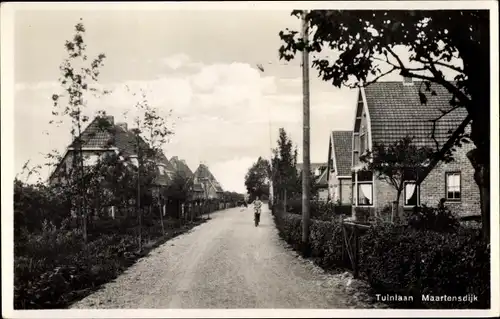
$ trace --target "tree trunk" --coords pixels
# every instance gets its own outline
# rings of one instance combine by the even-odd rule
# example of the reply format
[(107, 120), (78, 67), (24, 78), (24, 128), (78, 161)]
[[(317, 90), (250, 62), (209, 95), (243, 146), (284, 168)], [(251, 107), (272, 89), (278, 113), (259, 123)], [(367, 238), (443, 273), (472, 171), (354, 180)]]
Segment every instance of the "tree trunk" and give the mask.
[(163, 216), (163, 206), (161, 200), (159, 200), (159, 205), (160, 221), (162, 230), (162, 234), (165, 235), (165, 230)]
[(476, 148), (468, 152), (467, 156), (475, 170), (474, 179), (479, 188), (481, 207), (482, 231), (483, 235), (483, 239), (488, 243), (490, 242), (490, 183), (489, 166), (488, 159), (481, 155), (480, 151)]
[(402, 219), (401, 213), (400, 204), (401, 191), (399, 189), (397, 192), (396, 202), (395, 202), (396, 204), (392, 211), (391, 222), (400, 222)]

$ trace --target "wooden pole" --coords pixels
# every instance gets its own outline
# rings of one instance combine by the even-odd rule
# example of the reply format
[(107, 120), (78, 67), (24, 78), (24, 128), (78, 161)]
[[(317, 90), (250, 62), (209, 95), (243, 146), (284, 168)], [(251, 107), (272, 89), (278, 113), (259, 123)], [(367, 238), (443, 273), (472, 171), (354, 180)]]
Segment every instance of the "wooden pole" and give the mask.
[(310, 167), (310, 114), (309, 69), (309, 55), (307, 50), (308, 38), (308, 24), (306, 20), (307, 11), (305, 9), (302, 13), (302, 38), (304, 39), (306, 46), (302, 53), (303, 95), (303, 164), (302, 185), (302, 243), (302, 252), (304, 256), (309, 256), (309, 237), (310, 215)]

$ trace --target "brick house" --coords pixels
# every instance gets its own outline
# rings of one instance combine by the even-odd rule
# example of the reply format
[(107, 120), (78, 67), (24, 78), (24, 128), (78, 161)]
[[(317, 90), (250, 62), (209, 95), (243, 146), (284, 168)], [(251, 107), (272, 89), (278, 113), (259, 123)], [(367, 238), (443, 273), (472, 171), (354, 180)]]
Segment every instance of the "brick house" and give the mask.
[[(96, 117), (82, 132), (81, 137), (84, 166), (88, 167), (93, 165), (106, 154), (114, 153), (118, 155), (121, 160), (128, 164), (138, 166), (137, 149), (137, 141), (135, 133), (129, 130), (126, 123), (114, 123), (114, 116), (105, 116), (103, 117)], [(154, 181), (155, 191), (169, 183), (175, 170), (161, 151), (154, 160), (157, 167), (157, 174)], [(74, 142), (67, 147), (61, 160), (50, 175), (48, 182), (53, 185), (64, 181), (64, 172), (70, 171), (75, 150)], [(138, 139), (142, 149), (150, 148), (146, 142), (141, 138)], [(106, 124), (102, 125), (104, 119)]]
[[(458, 127), (466, 116), (466, 110), (459, 108), (443, 116), (442, 110), (450, 110), (451, 95), (444, 87), (432, 85), (435, 95), (428, 92), (426, 104), (422, 104), (419, 98), (419, 88), (425, 92), (424, 82), (414, 82), (410, 78), (400, 82), (377, 82), (359, 90), (352, 139), (352, 157), (351, 170), (353, 205), (377, 211), (396, 200), (396, 191), (392, 186), (383, 181), (374, 178), (373, 174), (360, 172), (363, 165), (358, 157), (377, 143), (391, 144), (407, 136), (413, 136), (416, 146), (427, 146), (437, 150), (447, 141), (449, 133)], [(465, 144), (454, 152), (455, 161), (448, 163), (441, 162), (429, 172), (418, 188), (412, 180), (405, 183), (399, 205), (409, 210), (416, 205), (424, 204), (435, 207), (443, 197), (448, 208), (462, 216), (479, 214), (480, 210), (479, 190), (473, 178), (474, 170), (466, 155), (473, 145)], [(436, 123), (434, 138), (432, 138), (433, 125), (432, 120), (442, 117)]]
[(353, 131), (332, 131), (330, 135), (328, 155), (328, 166), (326, 171), (328, 190), (328, 199), (333, 202), (343, 205), (351, 205), (352, 195), (351, 163), (352, 161), (352, 141)]
[(196, 199), (221, 199), (224, 191), (219, 183), (214, 176), (210, 171), (207, 165), (203, 164), (200, 164), (197, 169), (194, 173), (193, 178), (193, 197)]
[[(310, 163), (311, 172), (316, 180), (316, 184), (318, 189), (317, 194), (316, 194), (319, 201), (327, 201), (328, 197), (327, 169), (327, 163)], [(296, 168), (299, 175), (302, 171), (303, 167), (303, 163), (297, 163)]]

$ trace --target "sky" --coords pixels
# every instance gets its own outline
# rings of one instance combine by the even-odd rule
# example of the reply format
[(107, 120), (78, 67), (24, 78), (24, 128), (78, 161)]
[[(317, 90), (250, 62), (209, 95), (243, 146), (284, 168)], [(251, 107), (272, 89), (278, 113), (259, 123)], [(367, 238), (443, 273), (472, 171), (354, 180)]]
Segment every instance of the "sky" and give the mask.
[[(14, 109), (14, 152), (15, 174), (21, 174), (23, 165), (29, 160), (31, 165), (47, 163), (44, 155), (54, 150), (63, 153), (71, 138), (68, 121), (59, 127), (48, 123), (53, 119), (51, 95), (61, 93), (59, 66), (65, 57), (64, 43), (74, 35), (74, 26), (81, 18), (86, 29), (85, 40), (90, 57), (105, 53), (106, 57), (100, 76), (98, 86), (113, 92), (103, 97), (88, 96), (86, 114), (91, 117), (101, 110), (114, 117), (116, 122), (130, 122), (136, 99), (131, 93), (144, 89), (151, 105), (165, 114), (172, 110), (168, 122), (175, 133), (163, 149), (167, 157), (177, 156), (185, 160), (193, 172), (201, 162), (206, 164), (225, 190), (245, 192), (244, 175), (259, 156), (270, 158), (270, 148), (276, 147), (279, 128), (284, 127), (297, 148), (300, 162), (302, 158), (302, 74), (299, 58), (290, 62), (279, 61), (278, 50), (282, 42), (277, 34), (286, 28), (300, 30), (300, 21), (285, 10), (120, 10), (16, 10), (14, 24), (14, 80), (15, 84)], [(338, 89), (320, 79), (316, 70), (311, 69), (310, 76), (311, 141), (310, 154), (312, 162), (327, 162), (329, 137), (331, 130), (352, 130), (357, 91), (345, 88)], [(43, 180), (49, 175), (49, 168), (44, 168), (41, 173)], [(264, 73), (257, 68), (257, 64), (264, 66)]]
[[(58, 83), (60, 65), (65, 56), (64, 43), (74, 35), (74, 26), (82, 17), (86, 30), (85, 39), (89, 55), (106, 54), (98, 85), (113, 92), (103, 97), (89, 96), (86, 114), (91, 116), (101, 109), (115, 117), (115, 122), (130, 121), (130, 116), (124, 117), (124, 113), (133, 110), (134, 98), (131, 93), (145, 88), (150, 104), (166, 114), (172, 110), (169, 122), (175, 132), (163, 149), (167, 157), (177, 156), (185, 160), (193, 172), (201, 162), (205, 163), (226, 190), (245, 192), (244, 177), (248, 169), (259, 156), (269, 157), (271, 147), (276, 147), (279, 127), (284, 127), (299, 150), (299, 161), (302, 156), (302, 90), (300, 61), (279, 61), (278, 50), (280, 44), (279, 31), (288, 27), (298, 29), (301, 23), (287, 11), (204, 11), (185, 10), (135, 11), (120, 10), (94, 11), (69, 11), (26, 10), (16, 11), (14, 37), (15, 75), (14, 143), (15, 173), (20, 173), (25, 162), (30, 160), (30, 165), (47, 163), (44, 155), (54, 150), (63, 153), (71, 138), (68, 122), (58, 127), (48, 122), (53, 119), (51, 95), (62, 92)], [(351, 90), (340, 90), (320, 80), (316, 71), (311, 70), (311, 161), (326, 163), (330, 130), (349, 129), (353, 120), (356, 92)], [(46, 179), (49, 169), (43, 168), (41, 176)], [(257, 64), (263, 64), (264, 73), (257, 68)]]

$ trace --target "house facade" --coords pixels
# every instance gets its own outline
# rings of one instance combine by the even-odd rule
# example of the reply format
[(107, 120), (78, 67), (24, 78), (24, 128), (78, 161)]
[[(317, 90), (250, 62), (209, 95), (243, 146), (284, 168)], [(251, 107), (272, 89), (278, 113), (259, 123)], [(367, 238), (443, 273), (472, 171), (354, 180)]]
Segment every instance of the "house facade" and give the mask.
[[(439, 150), (447, 140), (450, 133), (458, 127), (466, 117), (465, 110), (459, 108), (443, 116), (443, 111), (450, 110), (451, 95), (444, 87), (433, 85), (432, 89), (435, 93), (426, 92), (427, 100), (425, 104), (421, 103), (418, 92), (426, 90), (424, 84), (406, 79), (402, 82), (377, 82), (359, 90), (352, 139), (351, 175), (352, 187), (352, 202), (354, 207), (366, 207), (372, 210), (379, 211), (396, 200), (396, 190), (386, 182), (376, 178), (371, 172), (362, 171), (364, 165), (360, 160), (360, 156), (373, 147), (376, 143), (391, 144), (407, 136), (412, 137), (415, 146), (424, 146)], [(474, 170), (466, 155), (474, 146), (470, 144), (465, 144), (453, 152), (454, 161), (450, 163), (441, 162), (428, 173), (418, 187), (412, 179), (406, 182), (398, 205), (408, 210), (417, 205), (437, 206), (441, 199), (445, 199), (445, 205), (454, 212), (462, 216), (479, 214), (480, 210), (479, 190), (473, 178)]]
[[(317, 189), (317, 193), (316, 195), (318, 200), (326, 202), (328, 199), (328, 194), (327, 171), (327, 163), (310, 163), (311, 172), (315, 178)], [(303, 163), (296, 163), (296, 167), (298, 174), (301, 174), (303, 167)]]
[[(142, 150), (150, 148), (142, 138), (137, 139), (135, 133), (129, 130), (126, 123), (114, 123), (114, 116), (105, 116), (103, 117), (97, 117), (85, 128), (80, 137), (82, 148), (84, 166), (89, 167), (94, 165), (107, 154), (117, 154), (121, 160), (130, 165), (138, 166), (137, 147), (138, 142)], [(61, 160), (50, 175), (48, 180), (50, 184), (55, 184), (64, 181), (64, 175), (71, 169), (74, 156), (76, 150), (74, 142), (67, 147)], [(168, 185), (174, 173), (174, 169), (164, 154), (160, 152), (156, 155), (154, 160), (157, 168), (157, 172), (154, 183), (159, 187)]]
[(193, 175), (193, 199), (222, 199), (223, 195), (223, 190), (220, 184), (209, 170), (208, 166), (204, 164), (200, 164), (196, 170)]
[(328, 199), (329, 201), (343, 205), (352, 205), (352, 183), (351, 174), (352, 152), (352, 139), (353, 131), (332, 131), (330, 135), (328, 155), (328, 166), (326, 171), (328, 190)]

